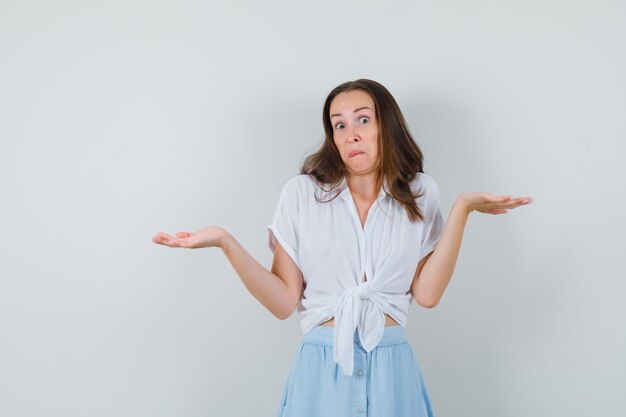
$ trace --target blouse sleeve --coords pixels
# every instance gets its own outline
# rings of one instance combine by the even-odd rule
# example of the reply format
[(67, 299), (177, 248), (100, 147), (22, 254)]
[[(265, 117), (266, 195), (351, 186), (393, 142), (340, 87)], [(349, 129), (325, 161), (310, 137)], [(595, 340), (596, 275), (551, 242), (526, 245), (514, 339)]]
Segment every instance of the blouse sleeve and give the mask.
[(421, 176), (426, 180), (422, 182), (421, 210), (424, 216), (424, 225), (419, 260), (420, 261), (426, 256), (434, 250), (438, 242), (445, 223), (441, 211), (439, 193), (438, 187), (434, 179), (422, 173)]
[(296, 178), (293, 178), (283, 186), (273, 216), (272, 222), (268, 227), (269, 239), (268, 243), (271, 251), (275, 251), (276, 242), (279, 242), (281, 246), (296, 264), (299, 268), (298, 251), (298, 222), (299, 214), (297, 185)]

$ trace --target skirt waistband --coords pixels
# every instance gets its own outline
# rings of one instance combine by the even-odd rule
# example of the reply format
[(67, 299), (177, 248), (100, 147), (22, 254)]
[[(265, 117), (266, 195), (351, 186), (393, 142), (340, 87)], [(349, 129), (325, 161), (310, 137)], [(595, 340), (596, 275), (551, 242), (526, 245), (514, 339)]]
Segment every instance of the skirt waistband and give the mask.
[[(333, 347), (334, 327), (330, 326), (317, 326), (304, 335), (302, 343), (320, 345)], [(406, 343), (407, 341), (405, 333), (405, 329), (402, 326), (399, 325), (395, 326), (385, 326), (383, 335), (377, 346), (386, 346)], [(355, 330), (353, 339), (355, 346), (360, 346), (360, 341), (357, 330)]]

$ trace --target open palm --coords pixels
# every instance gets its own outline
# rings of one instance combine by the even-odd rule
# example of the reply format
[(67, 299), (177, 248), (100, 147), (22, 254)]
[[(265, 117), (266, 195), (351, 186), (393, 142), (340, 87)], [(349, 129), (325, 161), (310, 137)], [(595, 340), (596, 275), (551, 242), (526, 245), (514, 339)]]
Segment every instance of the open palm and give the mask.
[(477, 211), (490, 214), (503, 214), (508, 212), (508, 210), (531, 203), (533, 201), (531, 197), (514, 197), (510, 195), (496, 196), (490, 193), (484, 192), (467, 192), (460, 194), (457, 200), (470, 212), (473, 211)]
[(225, 232), (221, 227), (215, 226), (209, 226), (192, 233), (188, 232), (178, 232), (173, 236), (163, 232), (158, 232), (152, 239), (153, 242), (164, 246), (186, 248), (199, 248), (219, 246), (222, 238)]

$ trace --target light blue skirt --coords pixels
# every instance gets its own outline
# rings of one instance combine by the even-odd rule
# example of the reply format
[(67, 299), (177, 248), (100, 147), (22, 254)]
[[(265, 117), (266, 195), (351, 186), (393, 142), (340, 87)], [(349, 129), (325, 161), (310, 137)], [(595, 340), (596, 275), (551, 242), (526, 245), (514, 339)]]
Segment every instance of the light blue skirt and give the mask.
[(347, 376), (333, 359), (333, 327), (318, 326), (305, 335), (286, 382), (282, 395), (278, 417), (432, 417), (433, 415), (429, 397), (420, 367), (405, 336), (405, 329), (400, 326), (385, 326), (384, 334), (378, 346), (368, 353), (360, 346), (358, 331), (354, 335), (354, 371), (352, 376)]

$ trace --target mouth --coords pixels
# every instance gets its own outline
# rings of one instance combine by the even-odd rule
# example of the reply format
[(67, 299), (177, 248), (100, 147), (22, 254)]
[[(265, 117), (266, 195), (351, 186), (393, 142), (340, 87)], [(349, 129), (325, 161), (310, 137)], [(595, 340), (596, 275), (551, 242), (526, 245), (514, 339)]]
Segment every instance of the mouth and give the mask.
[(365, 153), (362, 151), (351, 151), (348, 156), (351, 157), (359, 155)]

